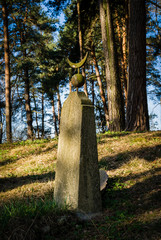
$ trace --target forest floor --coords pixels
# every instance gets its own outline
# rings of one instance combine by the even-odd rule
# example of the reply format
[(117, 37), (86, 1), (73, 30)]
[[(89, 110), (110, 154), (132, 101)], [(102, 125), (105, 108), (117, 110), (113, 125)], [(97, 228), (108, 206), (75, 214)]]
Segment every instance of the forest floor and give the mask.
[(138, 133), (129, 133), (125, 132), (117, 133), (108, 133), (97, 135), (98, 145), (99, 167), (106, 170), (109, 176), (107, 187), (102, 196), (103, 206), (103, 210), (101, 215), (89, 221), (82, 221), (78, 219), (73, 212), (69, 211), (67, 206), (61, 209), (57, 207), (53, 200), (54, 181), (57, 150), (57, 139), (53, 140), (41, 140), (18, 142), (11, 144), (0, 144), (0, 240), (12, 239), (15, 240), (62, 240), (75, 240), (79, 239), (84, 240), (94, 239), (103, 240), (109, 239), (118, 240), (124, 239), (157, 240), (161, 240), (161, 132)]

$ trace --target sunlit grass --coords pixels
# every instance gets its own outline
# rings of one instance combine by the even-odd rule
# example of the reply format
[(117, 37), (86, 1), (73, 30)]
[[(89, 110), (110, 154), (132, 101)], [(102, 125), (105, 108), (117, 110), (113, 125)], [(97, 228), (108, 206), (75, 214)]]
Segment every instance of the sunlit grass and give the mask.
[[(109, 132), (107, 133), (98, 135), (98, 147), (99, 167), (106, 169), (109, 176), (108, 186), (102, 197), (103, 199), (103, 212), (101, 216), (95, 219), (90, 222), (84, 223), (79, 222), (73, 214), (65, 209), (59, 208), (54, 202), (53, 197), (57, 150), (57, 139), (53, 140), (41, 140), (17, 142), (13, 144), (0, 144), (0, 191), (0, 230), (3, 235), (3, 239), (40, 239), (39, 232), (46, 239), (54, 239), (53, 235), (59, 239), (156, 239), (161, 239), (160, 225), (161, 221), (161, 208), (160, 203), (161, 195), (160, 186), (161, 164), (161, 132), (137, 133), (131, 133), (123, 132), (119, 133)], [(48, 229), (47, 234), (40, 229)]]

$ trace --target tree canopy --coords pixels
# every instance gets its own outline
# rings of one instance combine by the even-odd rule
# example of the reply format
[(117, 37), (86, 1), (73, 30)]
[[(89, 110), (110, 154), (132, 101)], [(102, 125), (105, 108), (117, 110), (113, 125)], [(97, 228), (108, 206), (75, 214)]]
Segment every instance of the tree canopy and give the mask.
[[(86, 85), (79, 90), (86, 93), (93, 103), (95, 108), (97, 131), (121, 131), (127, 129), (131, 131), (136, 130), (148, 130), (148, 109), (145, 108), (146, 121), (139, 120), (136, 129), (134, 121), (130, 122), (130, 119), (134, 119), (137, 111), (130, 109), (134, 101), (141, 110), (141, 102), (147, 102), (147, 89), (150, 97), (156, 98), (159, 104), (161, 96), (160, 64), (161, 54), (161, 33), (161, 1), (142, 0), (145, 7), (145, 17), (146, 21), (139, 23), (146, 32), (145, 38), (142, 46), (139, 51), (142, 57), (145, 48), (144, 57), (143, 70), (140, 71), (145, 73), (144, 84), (145, 94), (141, 96), (142, 90), (136, 97), (134, 83), (130, 80), (132, 75), (129, 71), (133, 65), (134, 69), (133, 72), (138, 73), (138, 68), (135, 63), (138, 58), (142, 61), (140, 57), (137, 57), (137, 49), (134, 50), (137, 43), (141, 38), (142, 30), (138, 29), (129, 17), (134, 12), (134, 17), (141, 16), (141, 10), (142, 6), (134, 11), (134, 7), (131, 8), (131, 13), (128, 9), (128, 4), (132, 5), (136, 1), (130, 0), (113, 1), (107, 0), (92, 1), (78, 0), (66, 0), (62, 1), (50, 0), (25, 0), (21, 1), (17, 0), (1, 0), (0, 5), (0, 36), (0, 142), (5, 141), (30, 138), (51, 137), (58, 135), (62, 103), (70, 91), (75, 91), (70, 82), (71, 78), (74, 73), (66, 61), (67, 57), (74, 62), (79, 61), (88, 52), (88, 58), (85, 67), (81, 71), (86, 80)], [(136, 31), (138, 36), (132, 44), (130, 33)], [(64, 20), (60, 25), (60, 16), (63, 16)], [(142, 86), (139, 79), (137, 89)], [(2, 10), (5, 5), (6, 13)], [(140, 119), (143, 119), (143, 113)], [(137, 99), (141, 99), (140, 103)], [(136, 73), (136, 80), (138, 76)]]

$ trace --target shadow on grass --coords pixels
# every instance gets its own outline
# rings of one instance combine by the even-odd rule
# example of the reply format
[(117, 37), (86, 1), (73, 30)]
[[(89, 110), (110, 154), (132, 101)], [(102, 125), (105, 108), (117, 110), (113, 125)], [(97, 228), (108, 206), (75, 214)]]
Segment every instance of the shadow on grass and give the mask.
[(123, 137), (131, 134), (131, 132), (107, 132), (103, 134), (98, 134), (97, 137), (97, 141), (99, 144), (103, 144), (107, 141), (103, 140), (106, 138), (112, 138), (110, 139), (115, 138), (115, 139), (118, 138)]
[(116, 169), (120, 167), (124, 164), (128, 162), (131, 158), (132, 157), (143, 158), (148, 161), (151, 162), (155, 161), (157, 158), (161, 158), (161, 144), (159, 144), (152, 147), (142, 147), (139, 149), (135, 151), (126, 151), (115, 155), (109, 156), (108, 155), (102, 158), (99, 162), (99, 164), (100, 168), (104, 167), (108, 170)]
[[(24, 211), (21, 217), (17, 217), (9, 218), (8, 222), (5, 228), (5, 233), (8, 238), (11, 236), (15, 239), (30, 239), (34, 240), (57, 239), (66, 239), (70, 240), (83, 239), (94, 240), (92, 239), (104, 240), (108, 239), (125, 240), (142, 240), (146, 239), (151, 240), (160, 240), (161, 234), (160, 223), (161, 225), (161, 217), (159, 214), (159, 210), (161, 207), (161, 191), (160, 187), (161, 177), (159, 174), (161, 168), (157, 168), (144, 172), (145, 178), (142, 182), (138, 182), (144, 173), (134, 174), (127, 177), (113, 178), (109, 178), (107, 188), (103, 195), (103, 214), (99, 217), (88, 222), (79, 221), (71, 214), (73, 213), (63, 211), (59, 214), (52, 208), (52, 200), (48, 202), (46, 200), (36, 204), (34, 198), (33, 203), (29, 204), (28, 202), (23, 205), (23, 211)], [(26, 183), (35, 181), (38, 179), (41, 181), (47, 181), (48, 179), (53, 177), (53, 171), (47, 174), (26, 176), (17, 179), (18, 183), (23, 181)], [(132, 186), (126, 189), (126, 181), (135, 179), (138, 181)], [(27, 216), (23, 214), (27, 212)], [(13, 182), (16, 179), (12, 178)], [(49, 230), (45, 232), (47, 228)], [(27, 217), (29, 215), (31, 218)]]
[(5, 159), (5, 160), (0, 162), (0, 167), (2, 166), (6, 166), (5, 165), (17, 162), (20, 158), (15, 158), (17, 159), (13, 158), (9, 158)]
[[(161, 222), (161, 188), (160, 184), (161, 180), (161, 175), (158, 174), (161, 170), (160, 168), (154, 170), (156, 175), (151, 174), (149, 178), (146, 179), (141, 182), (137, 182), (136, 184), (129, 188), (125, 188), (126, 177), (119, 178), (113, 178), (109, 179), (107, 188), (103, 195), (103, 204), (104, 212), (108, 212), (107, 213), (102, 220), (107, 223), (107, 232), (106, 233), (110, 239), (157, 239), (159, 240), (161, 236), (161, 230), (160, 226)], [(130, 179), (138, 179), (143, 174), (137, 175), (132, 175)], [(105, 224), (101, 221), (100, 228), (101, 229), (101, 224)], [(103, 229), (100, 231), (105, 231)]]
[(8, 164), (11, 164), (16, 162), (24, 157), (27, 157), (31, 155), (31, 156), (34, 155), (43, 154), (47, 153), (51, 151), (55, 148), (57, 148), (57, 144), (53, 144), (53, 145), (43, 150), (44, 149), (34, 149), (30, 150), (27, 152), (23, 154), (22, 153), (20, 157), (13, 156), (13, 157), (6, 158), (5, 160), (1, 160), (0, 162), (0, 166), (4, 166)]
[(30, 175), (19, 177), (12, 177), (4, 178), (0, 178), (0, 191), (7, 192), (5, 191), (11, 190), (20, 186), (22, 186), (30, 183), (39, 182), (48, 182), (50, 180), (54, 180), (55, 178), (55, 172), (51, 172), (47, 173), (38, 175)]

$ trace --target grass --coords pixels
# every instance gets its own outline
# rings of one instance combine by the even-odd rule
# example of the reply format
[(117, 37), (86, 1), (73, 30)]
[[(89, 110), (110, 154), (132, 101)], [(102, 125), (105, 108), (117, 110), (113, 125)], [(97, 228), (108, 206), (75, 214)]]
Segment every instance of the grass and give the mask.
[(151, 240), (161, 240), (161, 147), (161, 132), (157, 132), (141, 133), (130, 133), (126, 132), (116, 133), (110, 132), (98, 135), (98, 145), (99, 167), (106, 169), (109, 176), (107, 189), (102, 194), (103, 210), (101, 215), (87, 222), (80, 221), (66, 206), (61, 208), (56, 205), (53, 199), (54, 182), (57, 150), (57, 140), (42, 140), (18, 142), (13, 144), (0, 144), (0, 240), (11, 239), (19, 240), (24, 239), (57, 240), (62, 239), (66, 240), (89, 239), (115, 240), (130, 239), (142, 240), (146, 239)]

